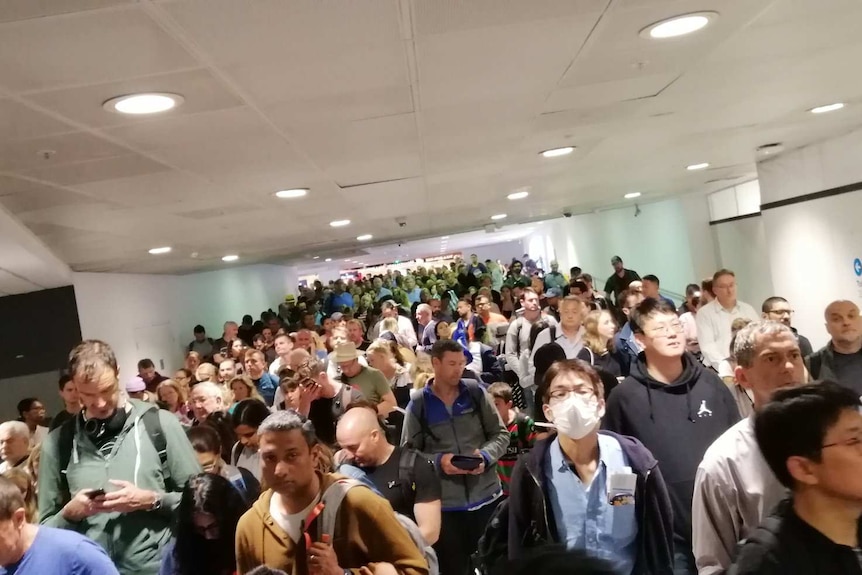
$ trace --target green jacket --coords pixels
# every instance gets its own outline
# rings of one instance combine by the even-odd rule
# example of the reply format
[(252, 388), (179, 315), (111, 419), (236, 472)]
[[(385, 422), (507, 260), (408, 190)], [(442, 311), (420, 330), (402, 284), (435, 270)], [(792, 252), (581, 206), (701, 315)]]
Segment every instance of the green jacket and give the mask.
[(122, 575), (156, 575), (159, 570), (161, 549), (172, 537), (173, 518), (181, 498), (181, 492), (190, 477), (201, 472), (196, 456), (178, 420), (167, 411), (159, 411), (159, 417), (167, 447), (167, 460), (163, 471), (157, 451), (141, 421), (143, 412), (159, 409), (154, 405), (136, 400), (128, 400), (129, 414), (110, 455), (106, 458), (101, 455), (76, 418), (73, 448), (66, 474), (70, 493), (74, 494), (84, 489), (104, 489), (109, 492), (118, 489), (108, 479), (129, 481), (140, 488), (163, 493), (161, 509), (154, 511), (98, 514), (76, 523), (64, 519), (60, 511), (68, 501), (63, 489), (59, 456), (60, 428), (51, 432), (42, 444), (38, 486), (39, 520), (41, 524), (73, 530), (85, 535), (102, 545)]

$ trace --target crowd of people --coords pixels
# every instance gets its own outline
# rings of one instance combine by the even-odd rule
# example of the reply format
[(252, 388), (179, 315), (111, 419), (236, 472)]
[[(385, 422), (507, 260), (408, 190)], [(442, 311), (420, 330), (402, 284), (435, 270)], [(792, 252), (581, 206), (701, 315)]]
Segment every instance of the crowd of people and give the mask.
[(775, 295), (756, 308), (737, 299), (736, 275), (726, 268), (688, 287), (678, 303), (662, 292), (659, 277), (629, 270), (617, 255), (601, 292), (591, 275), (573, 267), (566, 276), (552, 260), (547, 271), (528, 256), (504, 265), (472, 255), (466, 262), (304, 286), (273, 309), (226, 324), (216, 340), (199, 324), (185, 351), (185, 366), (168, 377), (143, 357), (133, 378), (120, 373), (109, 341), (85, 340), (73, 349), (58, 387), (65, 409), (50, 419), (37, 397), (18, 402), (19, 420), (0, 423), (0, 574), (215, 575), (281, 573), (304, 575), (555, 573), (666, 575), (862, 573), (859, 521), (862, 516), (862, 318), (855, 302), (834, 301), (824, 308), (829, 344), (817, 351), (793, 328), (791, 303)]

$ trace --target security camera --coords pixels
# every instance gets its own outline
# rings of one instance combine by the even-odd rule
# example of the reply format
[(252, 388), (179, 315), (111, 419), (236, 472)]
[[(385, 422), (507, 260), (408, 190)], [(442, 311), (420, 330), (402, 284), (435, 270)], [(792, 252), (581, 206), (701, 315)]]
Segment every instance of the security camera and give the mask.
[(573, 216), (572, 212), (568, 211), (564, 211), (563, 213), (564, 217), (569, 218)]
[(407, 222), (406, 218), (396, 218), (396, 221), (400, 228), (401, 227), (406, 227), (407, 223)]

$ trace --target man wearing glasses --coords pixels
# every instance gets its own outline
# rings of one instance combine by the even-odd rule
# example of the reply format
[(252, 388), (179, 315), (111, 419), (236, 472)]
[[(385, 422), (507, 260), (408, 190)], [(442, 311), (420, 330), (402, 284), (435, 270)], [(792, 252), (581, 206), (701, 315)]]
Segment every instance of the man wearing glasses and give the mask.
[(662, 473), (667, 484), (673, 509), (674, 575), (695, 575), (697, 571), (692, 551), (691, 505), (697, 468), (706, 450), (718, 437), (739, 420), (739, 413), (733, 398), (727, 388), (714, 372), (703, 367), (685, 348), (685, 337), (682, 325), (673, 306), (663, 301), (646, 299), (630, 312), (630, 322), (637, 341), (643, 352), (631, 366), (630, 375), (615, 389), (608, 399), (604, 427), (619, 434), (632, 436), (640, 440), (662, 465)]
[(791, 319), (794, 312), (787, 300), (779, 296), (774, 296), (765, 300), (762, 305), (762, 317), (766, 320), (777, 321), (788, 327), (797, 338), (802, 358), (806, 358), (813, 353), (813, 349), (809, 340), (805, 337), (799, 334), (797, 330), (791, 326)]

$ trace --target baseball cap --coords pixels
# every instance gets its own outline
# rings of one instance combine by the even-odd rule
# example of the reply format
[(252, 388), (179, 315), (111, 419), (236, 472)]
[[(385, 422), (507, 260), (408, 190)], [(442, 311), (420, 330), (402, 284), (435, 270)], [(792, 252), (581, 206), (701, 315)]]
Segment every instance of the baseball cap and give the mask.
[(331, 315), (331, 319), (336, 322), (340, 321), (344, 318), (344, 314), (340, 312), (335, 312)]
[(561, 288), (553, 287), (546, 290), (545, 294), (546, 298), (559, 298), (563, 296)]
[(132, 393), (136, 393), (144, 391), (146, 388), (145, 382), (143, 380), (140, 376), (136, 376), (127, 381), (125, 388), (127, 392)]

